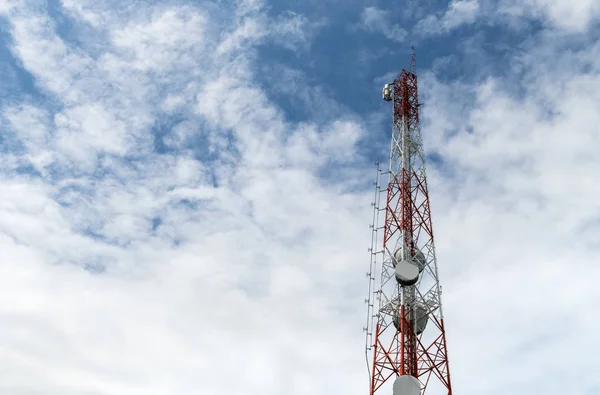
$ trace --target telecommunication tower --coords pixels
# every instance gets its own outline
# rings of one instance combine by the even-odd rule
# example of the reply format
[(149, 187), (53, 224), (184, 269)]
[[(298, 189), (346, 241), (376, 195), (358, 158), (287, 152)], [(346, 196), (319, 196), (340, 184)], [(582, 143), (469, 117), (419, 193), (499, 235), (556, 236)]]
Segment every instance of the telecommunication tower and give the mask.
[[(366, 354), (370, 377), (370, 395), (377, 393), (399, 395), (452, 395), (448, 357), (441, 298), (441, 288), (438, 275), (421, 133), (419, 122), (418, 80), (415, 72), (414, 53), (413, 48), (409, 71), (402, 70), (393, 83), (385, 85), (382, 94), (384, 100), (393, 103), (393, 118), (389, 169), (383, 173), (378, 164), (373, 209), (371, 264), (367, 276), (369, 280), (369, 296), (367, 300)], [(387, 175), (387, 188), (381, 188), (382, 177)], [(385, 208), (380, 206), (382, 194), (385, 196)], [(391, 386), (392, 390), (380, 391)]]

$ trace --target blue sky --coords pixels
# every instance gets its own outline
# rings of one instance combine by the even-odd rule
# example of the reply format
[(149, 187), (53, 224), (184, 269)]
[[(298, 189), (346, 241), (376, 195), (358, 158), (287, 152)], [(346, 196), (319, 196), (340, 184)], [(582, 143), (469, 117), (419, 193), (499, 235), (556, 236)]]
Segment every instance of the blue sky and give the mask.
[(598, 369), (598, 277), (600, 200), (598, 147), (600, 143), (600, 2), (556, 0), (474, 0), (385, 2), (348, 0), (316, 1), (168, 1), (0, 0), (0, 249), (0, 392), (14, 395), (153, 394), (364, 394), (368, 391), (363, 332), (374, 161), (387, 162), (392, 108), (381, 100), (381, 86), (407, 65), (411, 46), (416, 48), (430, 193), (454, 391), (463, 394), (593, 393), (600, 385), (592, 373)]

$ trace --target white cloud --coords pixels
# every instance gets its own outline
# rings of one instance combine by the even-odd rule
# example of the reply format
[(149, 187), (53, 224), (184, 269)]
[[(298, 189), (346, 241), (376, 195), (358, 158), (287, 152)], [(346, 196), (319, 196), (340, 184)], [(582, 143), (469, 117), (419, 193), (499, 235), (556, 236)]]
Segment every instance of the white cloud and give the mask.
[(471, 24), (475, 22), (479, 14), (480, 8), (479, 0), (453, 0), (448, 6), (444, 14), (440, 17), (432, 14), (419, 21), (414, 28), (417, 33), (425, 36), (438, 34), (447, 32), (462, 25)]
[(448, 9), (442, 19), (442, 21), (444, 28), (449, 29), (465, 24), (473, 23), (475, 21), (479, 8), (479, 4), (477, 0), (462, 0), (458, 1), (454, 1), (449, 4)]
[[(256, 1), (245, 1), (237, 10), (166, 5), (149, 9), (133, 8), (114, 14), (105, 2), (70, 2), (72, 16), (85, 23), (93, 49), (76, 48), (61, 39), (44, 13), (11, 15), (12, 50), (52, 101), (51, 107), (31, 100), (2, 108), (2, 127), (23, 145), (24, 152), (3, 153), (0, 163), (0, 244), (3, 252), (0, 272), (0, 392), (10, 394), (195, 394), (366, 393), (367, 383), (362, 351), (363, 288), (368, 236), (371, 169), (364, 170), (356, 148), (369, 129), (338, 105), (334, 116), (300, 124), (290, 122), (256, 80), (254, 47), (271, 40), (282, 20), (269, 18)], [(523, 97), (513, 97), (506, 81), (491, 79), (479, 85), (444, 84), (427, 74), (421, 75), (426, 121), (423, 126), (426, 149), (441, 154), (445, 166), (429, 165), (429, 182), (444, 298), (454, 392), (499, 394), (509, 392), (563, 394), (568, 390), (582, 393), (599, 385), (593, 371), (597, 321), (591, 312), (600, 301), (594, 282), (597, 275), (599, 206), (594, 176), (600, 169), (596, 154), (600, 60), (597, 43), (583, 51), (562, 51), (551, 37), (540, 36), (527, 54), (512, 60), (525, 70)], [(154, 125), (177, 120), (174, 132), (163, 137), (151, 135)], [(31, 163), (45, 178), (15, 172), (16, 167)], [(159, 155), (151, 147), (160, 137), (170, 150)], [(296, 15), (288, 32), (304, 41)], [(213, 157), (201, 162), (192, 148), (204, 148)], [(325, 181), (318, 172), (338, 169), (334, 178)], [(457, 8), (453, 21), (468, 15)], [(299, 77), (297, 91), (307, 91)]]
[(594, 0), (582, 0), (578, 1), (560, 0), (531, 0), (524, 2), (516, 2), (513, 0), (499, 0), (496, 6), (499, 15), (507, 15), (512, 17), (541, 19), (556, 28), (567, 31), (580, 32), (584, 31), (596, 20), (600, 17), (600, 3)]
[(329, 22), (324, 18), (310, 22), (308, 18), (302, 15), (291, 13), (279, 17), (269, 28), (271, 36), (276, 44), (280, 45), (293, 51), (308, 50), (317, 33)]
[(36, 171), (43, 175), (46, 175), (45, 168), (55, 160), (55, 154), (47, 149), (50, 139), (50, 131), (48, 126), (49, 120), (49, 114), (45, 111), (29, 104), (24, 104), (5, 108), (4, 109), (2, 116), (10, 126), (10, 130), (15, 134), (16, 140), (23, 144), (27, 152), (21, 159), (25, 162), (30, 164)]
[(361, 18), (361, 27), (368, 31), (380, 33), (390, 40), (401, 42), (405, 40), (407, 33), (399, 24), (393, 24), (390, 22), (388, 12), (375, 7), (366, 7), (363, 11)]
[[(600, 218), (599, 189), (593, 175), (600, 171), (600, 161), (595, 153), (599, 135), (597, 126), (600, 121), (597, 110), (600, 59), (597, 42), (580, 50), (563, 50), (552, 37), (541, 35), (533, 40), (527, 52), (512, 59), (512, 63), (521, 65), (526, 75), (519, 81), (522, 96), (516, 97), (507, 80), (491, 78), (477, 85), (441, 84), (431, 75), (424, 75), (426, 147), (442, 156), (444, 165), (430, 166), (433, 211), (436, 216), (437, 246), (440, 262), (457, 262), (455, 267), (443, 266), (445, 313), (450, 339), (454, 389), (466, 392), (484, 389), (499, 394), (519, 388), (524, 393), (590, 392), (598, 386), (598, 379), (578, 373), (596, 365), (596, 361), (586, 350), (599, 347), (595, 329), (600, 323), (587, 314), (600, 300), (594, 278), (599, 274), (595, 264), (600, 254), (596, 219)], [(566, 370), (552, 355), (567, 355), (577, 361)], [(490, 383), (490, 365), (502, 379)]]
[(78, 19), (86, 22), (90, 24), (95, 28), (102, 28), (103, 25), (110, 24), (111, 20), (108, 12), (102, 9), (101, 5), (96, 5), (92, 2), (81, 0), (61, 0), (61, 2), (63, 9)]
[(36, 76), (36, 83), (53, 94), (59, 95), (66, 100), (74, 102), (81, 100), (81, 96), (86, 94), (72, 89), (73, 80), (76, 75), (82, 71), (92, 67), (93, 63), (92, 59), (79, 51), (66, 45), (54, 32), (53, 24), (49, 17), (41, 13), (36, 13), (25, 16), (23, 12), (11, 19), (13, 37), (16, 42), (12, 49), (25, 68)]
[(129, 150), (134, 149), (132, 141), (127, 141), (128, 134), (125, 123), (115, 118), (114, 114), (102, 106), (96, 103), (80, 106), (76, 106), (55, 115), (54, 122), (56, 129), (56, 145), (58, 150), (79, 164), (92, 170), (96, 167), (96, 152), (100, 152), (124, 156)]
[(0, 3), (0, 15), (7, 14), (9, 13), (22, 4), (22, 0), (1, 0)]
[(504, 0), (452, 0), (449, 4), (443, 15), (431, 14), (420, 20), (415, 27), (415, 32), (425, 36), (441, 34), (463, 25), (472, 24), (479, 20), (487, 24), (509, 24), (515, 27), (522, 26), (524, 21), (537, 20), (543, 22), (544, 26), (566, 32), (584, 32), (600, 18), (600, 3), (594, 0), (585, 0), (574, 2), (567, 0), (530, 0), (526, 1)]
[(171, 71), (171, 67), (188, 68), (196, 63), (192, 57), (199, 51), (206, 50), (206, 45), (203, 41), (207, 36), (206, 32), (207, 26), (207, 16), (195, 9), (179, 8), (181, 9), (171, 9), (154, 14), (149, 21), (128, 24), (123, 28), (112, 32), (113, 43), (119, 49), (126, 52), (122, 55), (127, 57), (127, 51), (131, 51), (133, 58), (127, 60), (127, 65), (141, 71), (157, 70), (163, 72)]
[(217, 55), (225, 55), (242, 50), (247, 46), (266, 37), (267, 33), (265, 26), (266, 21), (262, 15), (257, 18), (243, 18), (238, 26), (234, 29), (228, 32), (226, 37), (219, 45), (217, 49)]
[[(3, 252), (0, 306), (1, 338), (6, 347), (1, 351), (0, 390), (16, 395), (40, 392), (47, 394), (179, 394), (259, 391), (265, 393), (350, 390), (357, 385), (324, 378), (323, 373), (341, 358), (348, 371), (363, 372), (362, 356), (345, 346), (361, 339), (359, 315), (346, 312), (362, 299), (362, 288), (353, 287), (355, 271), (362, 271), (362, 259), (347, 245), (363, 245), (368, 215), (368, 196), (344, 190), (355, 185), (357, 170), (329, 185), (318, 177), (319, 165), (332, 160), (340, 167), (354, 161), (355, 146), (364, 132), (359, 122), (349, 119), (331, 119), (322, 124), (291, 125), (256, 82), (253, 73), (253, 48), (271, 37), (272, 31), (298, 38), (298, 45), (311, 38), (300, 28), (303, 18), (293, 15), (288, 29), (284, 19), (270, 20), (256, 2), (244, 2), (239, 10), (220, 10), (231, 19), (216, 21), (211, 9), (167, 6), (118, 15), (96, 3), (66, 3), (75, 19), (85, 23), (86, 41), (95, 42), (93, 49), (76, 48), (57, 35), (50, 19), (42, 13), (22, 14), (10, 20), (15, 54), (56, 106), (45, 108), (42, 103), (22, 103), (2, 110), (2, 115), (27, 153), (3, 155), (0, 236)], [(168, 115), (184, 118), (169, 146), (173, 154), (154, 154), (152, 127)], [(216, 158), (203, 164), (194, 159), (187, 141), (195, 139), (195, 146), (206, 144)], [(14, 174), (10, 162), (32, 162), (46, 178)], [(225, 367), (230, 364), (245, 366), (232, 375)], [(215, 23), (228, 25), (222, 36)]]

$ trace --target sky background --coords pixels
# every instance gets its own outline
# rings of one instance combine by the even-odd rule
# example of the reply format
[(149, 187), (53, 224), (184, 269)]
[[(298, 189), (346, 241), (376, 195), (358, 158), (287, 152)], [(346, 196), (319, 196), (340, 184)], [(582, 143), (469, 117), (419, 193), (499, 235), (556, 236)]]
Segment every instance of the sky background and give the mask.
[(411, 46), (416, 48), (430, 195), (454, 393), (459, 394), (599, 394), (600, 209), (600, 2), (593, 0), (409, 0), (400, 2), (344, 0), (234, 1), (0, 0), (0, 393), (10, 395), (164, 395), (367, 394), (368, 384), (363, 337), (374, 161), (387, 162), (392, 108), (381, 100), (381, 87), (407, 65)]

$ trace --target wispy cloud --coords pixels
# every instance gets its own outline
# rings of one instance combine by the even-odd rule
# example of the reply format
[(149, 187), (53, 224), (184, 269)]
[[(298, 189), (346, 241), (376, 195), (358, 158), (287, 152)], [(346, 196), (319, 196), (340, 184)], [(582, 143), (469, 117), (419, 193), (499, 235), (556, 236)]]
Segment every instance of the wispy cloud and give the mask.
[[(470, 332), (470, 341), (461, 344), (460, 370), (469, 374), (457, 373), (453, 375), (457, 387), (476, 386), (497, 394), (517, 386), (525, 392), (540, 392), (548, 388), (544, 379), (549, 371), (558, 374), (562, 369), (553, 362), (552, 355), (580, 355), (571, 375), (596, 363), (583, 350), (598, 344), (595, 333), (598, 322), (584, 317), (600, 297), (589, 275), (597, 272), (593, 264), (600, 255), (600, 245), (588, 225), (591, 219), (600, 217), (600, 206), (596, 197), (600, 191), (591, 175), (600, 170), (600, 162), (592, 157), (598, 135), (596, 125), (600, 120), (594, 104), (600, 101), (595, 87), (600, 83), (597, 67), (600, 59), (596, 44), (583, 50), (565, 50), (540, 34), (523, 55), (517, 55), (511, 60), (524, 66), (525, 76), (518, 83), (522, 89), (519, 96), (503, 79), (491, 78), (476, 84), (440, 84), (431, 74), (425, 77), (427, 146), (444, 159), (443, 166), (433, 166), (430, 181), (440, 187), (432, 197), (436, 211), (449, 214), (438, 222), (436, 230), (449, 235), (457, 222), (463, 222), (462, 231), (439, 241), (440, 255), (453, 262), (467, 256), (470, 263), (457, 270), (444, 288), (449, 307), (445, 310), (449, 324), (457, 325), (455, 337), (462, 331)], [(506, 372), (523, 372), (533, 363), (540, 367), (493, 385), (484, 380), (472, 380), (486, 375), (484, 366), (498, 358), (515, 358)], [(563, 283), (560, 294), (554, 291), (555, 284), (561, 283), (561, 267), (567, 260), (575, 271), (588, 274)], [(470, 306), (479, 313), (477, 323), (468, 318), (471, 314), (457, 308), (468, 295), (478, 295), (478, 302)], [(581, 377), (574, 391), (584, 393), (598, 384), (596, 379)], [(553, 392), (567, 391), (573, 384), (557, 379), (552, 384)], [(494, 320), (498, 326), (493, 332), (485, 322), (504, 311), (507, 319)], [(581, 73), (582, 67), (592, 61), (595, 72)], [(573, 320), (569, 325), (556, 324), (557, 320)], [(520, 336), (509, 336), (516, 331)]]
[(439, 34), (447, 32), (462, 25), (470, 24), (476, 21), (480, 9), (479, 0), (454, 0), (449, 4), (447, 9), (442, 16), (432, 14), (419, 21), (414, 28), (415, 33), (426, 36)]
[(390, 19), (388, 12), (376, 7), (366, 7), (363, 11), (361, 17), (361, 27), (368, 31), (382, 34), (387, 38), (394, 41), (401, 42), (405, 40), (408, 32), (398, 24), (393, 24)]
[(271, 23), (273, 25), (269, 28), (271, 36), (275, 43), (293, 51), (307, 50), (320, 30), (328, 24), (327, 18), (322, 17), (319, 19), (311, 21), (305, 16), (290, 12), (279, 17)]
[[(548, 22), (556, 28), (567, 31), (576, 32), (582, 32), (588, 29), (600, 15), (600, 5), (597, 1), (589, 0), (579, 1), (575, 2), (566, 0), (546, 1), (548, 0), (535, 0), (523, 3), (512, 0), (499, 0), (495, 6), (497, 17), (505, 17), (534, 19)], [(494, 15), (491, 11), (492, 5), (490, 3), (490, 16)]]
[(537, 0), (526, 2), (520, 2), (512, 0), (452, 0), (443, 13), (435, 12), (418, 21), (413, 30), (417, 35), (428, 36), (437, 35), (449, 32), (459, 26), (468, 25), (478, 22), (495, 25), (514, 24), (521, 26), (532, 20), (541, 21), (556, 29), (568, 32), (585, 32), (600, 15), (600, 3), (593, 1), (582, 1), (574, 3), (567, 0), (550, 1), (542, 0)]
[[(233, 8), (162, 5), (121, 13), (99, 3), (64, 2), (75, 29), (81, 29), (93, 48), (77, 47), (60, 36), (42, 6), (23, 10), (9, 19), (13, 52), (52, 103), (29, 98), (2, 108), (3, 126), (24, 149), (3, 155), (3, 193), (0, 225), (3, 254), (0, 314), (3, 325), (1, 336), (8, 345), (2, 353), (1, 390), (15, 395), (35, 392), (73, 394), (101, 391), (113, 393), (192, 393), (201, 379), (203, 393), (244, 392), (250, 387), (278, 393), (291, 385), (299, 391), (331, 386), (317, 377), (338, 357), (323, 349), (324, 335), (337, 350), (345, 350), (341, 336), (361, 338), (343, 313), (346, 302), (322, 295), (344, 295), (354, 256), (345, 243), (361, 244), (363, 225), (367, 212), (362, 193), (345, 193), (345, 184), (355, 185), (355, 175), (325, 184), (318, 175), (320, 167), (332, 161), (343, 167), (356, 160), (354, 147), (364, 132), (359, 122), (336, 118), (327, 123), (290, 124), (255, 81), (255, 48), (269, 40), (296, 47), (308, 44), (312, 36), (304, 30), (305, 18), (290, 14), (271, 19), (259, 3), (246, 1)], [(223, 368), (233, 358), (247, 367), (232, 383)], [(174, 125), (162, 136), (154, 132), (157, 124)], [(345, 361), (360, 360), (360, 354), (342, 351)], [(16, 172), (21, 164), (31, 164), (36, 172)], [(328, 326), (333, 317), (346, 336)], [(356, 290), (347, 297), (359, 300)], [(160, 141), (165, 152), (155, 149)]]
[(10, 12), (14, 10), (19, 6), (22, 5), (22, 0), (3, 0), (0, 4), (0, 15), (4, 14), (8, 14)]
[[(0, 392), (13, 395), (156, 394), (290, 393), (295, 394), (364, 393), (368, 388), (363, 352), (364, 275), (368, 252), (372, 169), (360, 154), (373, 136), (389, 134), (389, 107), (378, 108), (372, 118), (385, 117), (385, 126), (356, 116), (318, 84), (329, 75), (310, 75), (297, 67), (298, 57), (262, 63), (258, 49), (273, 45), (291, 51), (310, 51), (321, 25), (308, 15), (274, 11), (259, 1), (158, 3), (124, 7), (121, 1), (62, 0), (61, 23), (37, 2), (0, 2), (10, 56), (3, 60), (32, 78), (34, 94), (19, 92), (0, 100), (0, 289)], [(548, 30), (521, 43), (520, 50), (506, 55), (512, 67), (503, 75), (486, 75), (476, 81), (451, 80), (420, 70), (425, 148), (438, 159), (427, 164), (454, 389), (462, 393), (584, 393), (598, 387), (591, 350), (598, 348), (596, 317), (590, 313), (600, 302), (596, 285), (599, 229), (597, 132), (600, 83), (600, 45), (595, 37), (580, 39), (576, 50), (548, 18)], [(485, 4), (454, 1), (448, 9), (433, 13), (446, 30), (472, 22)], [(364, 29), (398, 41), (404, 33), (383, 9), (360, 9)], [(274, 97), (295, 94), (309, 114), (295, 122)], [(587, 7), (590, 25), (597, 21), (592, 2)], [(259, 82), (273, 79), (274, 91)], [(375, 159), (385, 159), (385, 147)]]

